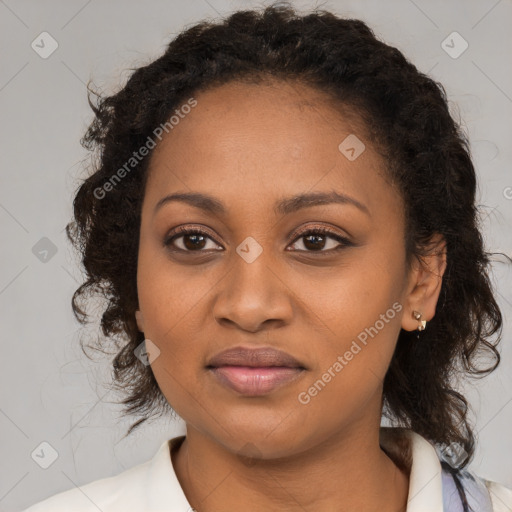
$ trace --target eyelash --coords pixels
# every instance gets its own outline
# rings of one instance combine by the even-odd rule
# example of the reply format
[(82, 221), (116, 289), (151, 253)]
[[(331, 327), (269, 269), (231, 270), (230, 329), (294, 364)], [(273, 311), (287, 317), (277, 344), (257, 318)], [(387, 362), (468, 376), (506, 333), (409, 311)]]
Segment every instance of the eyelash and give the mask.
[[(300, 239), (310, 235), (321, 235), (330, 237), (340, 243), (341, 245), (332, 249), (315, 251), (301, 250), (296, 250), (292, 252), (297, 252), (319, 254), (331, 254), (336, 251), (356, 245), (348, 239), (324, 227), (318, 227), (316, 228), (310, 228), (301, 232), (295, 233), (292, 245)], [(164, 246), (171, 247), (174, 240), (178, 239), (185, 236), (194, 234), (206, 236), (219, 245), (208, 233), (200, 229), (196, 228), (179, 227), (165, 239)], [(176, 252), (195, 253), (208, 252), (205, 250), (199, 250), (195, 251), (185, 250), (178, 248), (171, 249)]]

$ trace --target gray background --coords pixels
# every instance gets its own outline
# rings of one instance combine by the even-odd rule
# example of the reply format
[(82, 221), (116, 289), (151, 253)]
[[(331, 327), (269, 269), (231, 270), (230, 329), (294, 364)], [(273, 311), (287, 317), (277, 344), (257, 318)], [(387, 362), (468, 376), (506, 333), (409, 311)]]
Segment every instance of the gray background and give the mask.
[[(161, 54), (169, 40), (185, 27), (206, 17), (215, 18), (236, 9), (257, 7), (265, 2), (209, 0), (152, 1), (0, 1), (0, 30), (2, 61), (0, 69), (1, 145), (0, 223), (2, 231), (2, 250), (0, 254), (0, 307), (2, 331), (0, 438), (2, 464), (0, 476), (0, 509), (13, 512), (63, 490), (114, 474), (151, 458), (163, 440), (183, 431), (183, 424), (161, 419), (128, 439), (122, 438), (130, 422), (119, 417), (120, 407), (113, 403), (117, 397), (109, 388), (110, 366), (99, 353), (90, 362), (79, 349), (79, 328), (70, 309), (70, 297), (81, 280), (79, 266), (62, 230), (70, 217), (73, 192), (86, 162), (79, 140), (92, 118), (86, 99), (85, 83), (90, 79), (105, 92), (123, 85), (129, 76), (128, 69), (147, 63)], [(321, 3), (294, 2), (301, 9), (321, 7), (369, 22), (380, 38), (397, 47), (422, 70), (445, 85), (454, 115), (461, 120), (470, 138), (473, 156), (480, 178), (479, 202), (483, 205), (483, 225), (488, 249), (512, 254), (512, 191), (511, 156), (512, 124), (511, 38), (512, 2), (508, 0), (454, 0), (334, 1)], [(480, 475), (512, 487), (512, 352), (511, 269), (497, 256), (492, 270), (505, 320), (502, 348), (503, 364), (491, 377), (464, 385), (475, 414), (479, 444), (472, 469)], [(42, 469), (30, 455), (45, 440), (58, 452), (58, 459), (47, 469)], [(470, 44), (458, 58), (451, 58), (440, 44), (455, 30)], [(58, 49), (44, 60), (30, 45), (45, 30), (58, 42)], [(49, 252), (44, 262), (36, 251), (55, 245), (56, 254)], [(98, 325), (94, 322), (85, 334), (94, 336)], [(462, 47), (455, 39), (453, 52)]]

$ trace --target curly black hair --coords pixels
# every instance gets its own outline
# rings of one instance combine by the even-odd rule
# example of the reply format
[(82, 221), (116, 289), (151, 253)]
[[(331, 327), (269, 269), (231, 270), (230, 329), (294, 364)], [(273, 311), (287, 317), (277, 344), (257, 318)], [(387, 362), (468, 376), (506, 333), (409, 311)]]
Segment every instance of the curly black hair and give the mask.
[[(259, 83), (274, 79), (306, 84), (326, 94), (334, 106), (354, 112), (365, 126), (368, 139), (387, 161), (387, 176), (397, 188), (405, 205), (407, 263), (430, 253), (433, 234), (440, 233), (446, 242), (447, 263), (435, 316), (417, 341), (415, 332), (401, 330), (383, 385), (383, 415), (398, 425), (407, 427), (439, 445), (459, 444), (469, 456), (458, 464), (463, 469), (474, 454), (475, 436), (468, 415), (468, 401), (455, 389), (457, 377), (488, 375), (501, 361), (497, 347), (501, 337), (502, 316), (489, 279), (490, 254), (484, 248), (475, 196), (477, 183), (468, 140), (450, 114), (445, 89), (410, 63), (399, 50), (377, 39), (371, 29), (361, 20), (341, 18), (323, 9), (300, 15), (289, 5), (274, 5), (258, 10), (237, 11), (218, 22), (203, 21), (183, 31), (169, 43), (161, 58), (135, 69), (120, 92), (104, 97), (89, 88), (88, 99), (95, 116), (81, 142), (86, 149), (98, 151), (91, 171), (79, 186), (74, 201), (74, 220), (66, 226), (67, 235), (81, 254), (87, 280), (73, 293), (72, 305), (76, 318), (84, 324), (88, 316), (79, 303), (91, 292), (101, 294), (108, 302), (100, 320), (105, 338), (115, 340), (117, 352), (113, 361), (114, 382), (126, 395), (122, 402), (126, 413), (144, 416), (129, 428), (128, 434), (154, 414), (172, 411), (159, 388), (150, 366), (142, 364), (133, 352), (144, 339), (134, 319), (138, 304), (136, 278), (141, 206), (144, 195), (151, 150), (128, 172), (125, 163), (157, 133), (156, 128), (168, 122), (170, 116), (200, 91), (232, 81)], [(124, 168), (122, 178), (113, 183), (114, 175)]]

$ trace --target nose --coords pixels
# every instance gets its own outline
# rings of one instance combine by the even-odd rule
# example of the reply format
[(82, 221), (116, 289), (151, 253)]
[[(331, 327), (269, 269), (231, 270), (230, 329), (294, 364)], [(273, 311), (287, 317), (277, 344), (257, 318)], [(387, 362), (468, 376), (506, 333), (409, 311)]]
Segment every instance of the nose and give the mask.
[(214, 318), (221, 324), (241, 329), (253, 333), (271, 326), (275, 328), (289, 324), (293, 314), (293, 293), (282, 271), (278, 267), (274, 259), (266, 256), (266, 251), (263, 251), (254, 261), (250, 262), (237, 254), (233, 254), (233, 260), (229, 271), (219, 283), (213, 306)]

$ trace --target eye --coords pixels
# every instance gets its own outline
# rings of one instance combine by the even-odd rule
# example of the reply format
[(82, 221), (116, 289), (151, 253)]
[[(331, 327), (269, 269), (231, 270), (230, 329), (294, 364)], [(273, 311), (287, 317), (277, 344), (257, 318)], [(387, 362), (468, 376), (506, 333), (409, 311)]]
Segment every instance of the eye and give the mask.
[[(349, 239), (324, 227), (318, 227), (320, 228), (309, 229), (296, 234), (296, 241), (300, 240), (306, 249), (295, 249), (301, 252), (314, 252), (329, 253), (354, 245)], [(325, 242), (330, 239), (332, 243)], [(322, 250), (326, 248), (327, 246), (327, 250)], [(337, 246), (335, 242), (338, 242)]]
[[(195, 228), (179, 227), (174, 231), (180, 234), (165, 238), (164, 245), (172, 249), (184, 252), (205, 252), (205, 248), (209, 250), (216, 250), (218, 244), (214, 243), (212, 247), (207, 248), (207, 240), (214, 241), (205, 231)], [(176, 244), (174, 243), (179, 240), (180, 244)]]
[[(300, 240), (304, 249), (298, 248), (292, 249), (296, 251), (303, 252), (329, 253), (354, 245), (349, 239), (324, 227), (309, 229), (295, 234), (294, 245)], [(179, 227), (164, 240), (164, 245), (172, 250), (184, 252), (205, 252), (208, 250), (218, 250), (219, 246), (208, 233), (198, 228)], [(207, 247), (210, 240), (212, 247)]]

